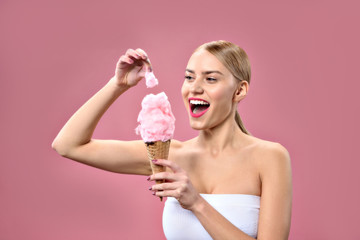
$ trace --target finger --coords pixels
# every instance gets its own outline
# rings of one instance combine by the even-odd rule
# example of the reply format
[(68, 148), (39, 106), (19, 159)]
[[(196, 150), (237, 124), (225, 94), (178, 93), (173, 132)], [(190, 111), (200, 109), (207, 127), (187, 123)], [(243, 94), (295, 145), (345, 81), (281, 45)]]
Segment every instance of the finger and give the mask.
[(133, 64), (134, 63), (134, 59), (133, 61), (132, 59), (125, 55), (124, 55), (120, 57), (119, 62), (121, 65), (122, 63)]
[(179, 186), (180, 185), (176, 182), (172, 182), (174, 183), (166, 183), (158, 184), (151, 186), (150, 190), (155, 191), (173, 190), (177, 189)]
[(135, 51), (145, 60), (149, 58), (148, 57), (147, 53), (143, 50), (139, 48), (138, 47)]
[(126, 53), (126, 56), (132, 60), (133, 60), (134, 65), (139, 66), (143, 66), (144, 64), (144, 62), (142, 58), (136, 51), (132, 49), (128, 49)]
[(154, 195), (160, 197), (173, 197), (177, 199), (181, 198), (180, 197), (180, 192), (177, 190), (166, 190), (164, 191), (160, 191), (154, 192)]
[(132, 49), (128, 49), (128, 51), (126, 53), (127, 56), (138, 60), (142, 60), (142, 56), (134, 50)]
[(129, 48), (129, 50), (128, 48), (125, 54), (125, 55), (130, 56), (135, 56), (133, 57), (137, 56), (142, 57), (133, 49)]
[(126, 53), (126, 57), (127, 56), (133, 60), (134, 60), (135, 65), (140, 66), (146, 65), (145, 71), (149, 71), (150, 72), (152, 71), (152, 67), (150, 61), (147, 56), (145, 52), (145, 55), (143, 50), (139, 51), (131, 49), (128, 49)]
[(149, 177), (149, 181), (161, 180), (165, 180), (169, 182), (177, 181), (178, 180), (177, 176), (173, 173), (165, 172), (162, 172), (154, 174)]
[(152, 69), (152, 65), (149, 58), (148, 57), (147, 53), (143, 50), (139, 48), (138, 49), (137, 47), (136, 52), (141, 55), (142, 59), (147, 63), (148, 67), (148, 71), (151, 71), (149, 72), (153, 71)]
[(181, 172), (183, 171), (182, 168), (172, 161), (164, 159), (156, 159), (152, 160), (153, 163), (157, 165), (165, 166), (170, 168), (174, 173)]

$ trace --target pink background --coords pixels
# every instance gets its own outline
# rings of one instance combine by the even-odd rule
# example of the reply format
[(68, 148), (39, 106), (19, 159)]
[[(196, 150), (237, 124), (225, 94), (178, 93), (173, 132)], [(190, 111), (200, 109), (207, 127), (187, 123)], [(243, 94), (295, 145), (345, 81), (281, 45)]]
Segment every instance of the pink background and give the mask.
[(52, 140), (69, 117), (112, 77), (117, 59), (129, 48), (141, 48), (148, 52), (160, 83), (159, 87), (148, 90), (143, 83), (123, 95), (105, 115), (99, 124), (94, 137), (126, 140), (139, 139), (134, 133), (141, 100), (147, 93), (165, 91), (171, 101), (176, 119), (176, 138), (182, 140), (195, 136), (196, 132), (190, 129), (180, 93), (185, 67), (192, 52), (198, 45), (211, 40), (225, 39), (242, 46), (247, 52), (252, 63), (253, 75), (249, 94), (239, 107), (245, 126), (257, 137), (282, 143), (289, 151), (292, 159), (294, 196), (290, 240), (315, 239), (360, 239), (360, 230), (358, 224), (360, 194), (358, 189), (360, 164), (357, 146), (359, 130), (359, 100), (356, 94), (360, 85), (359, 80), (359, 4), (354, 1), (234, 1), (115, 1), (25, 1), (0, 0), (0, 111), (1, 115), (0, 206), (0, 239), (10, 240), (21, 239), (89, 239), (164, 239), (161, 222), (163, 204), (149, 193), (146, 177), (114, 174), (86, 166), (60, 157), (50, 147)]

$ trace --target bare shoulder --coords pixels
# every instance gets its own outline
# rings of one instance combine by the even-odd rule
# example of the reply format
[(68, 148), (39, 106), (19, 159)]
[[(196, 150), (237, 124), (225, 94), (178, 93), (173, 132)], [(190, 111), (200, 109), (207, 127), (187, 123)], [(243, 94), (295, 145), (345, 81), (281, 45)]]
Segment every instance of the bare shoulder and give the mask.
[(183, 142), (175, 139), (173, 139), (171, 140), (171, 144), (170, 146), (171, 150), (176, 150), (182, 148), (184, 144)]
[(184, 147), (184, 143), (181, 141), (175, 139), (171, 139), (171, 141), (169, 153), (169, 160), (173, 160), (174, 161), (178, 155), (179, 151), (180, 153), (181, 151)]
[(277, 159), (280, 161), (289, 161), (290, 159), (289, 153), (285, 147), (279, 143), (262, 140), (262, 142), (263, 143), (259, 144), (259, 153), (266, 154), (265, 156), (266, 158), (264, 159)]
[(259, 166), (260, 172), (265, 172), (273, 170), (275, 168), (289, 168), (291, 163), (290, 156), (289, 152), (284, 146), (277, 142), (273, 142), (253, 137), (252, 136), (252, 143), (249, 148), (250, 148), (253, 154), (255, 160), (258, 166)]
[(186, 160), (186, 156), (189, 156), (196, 152), (196, 150), (194, 147), (194, 140), (196, 139), (185, 140), (187, 141), (181, 141), (173, 139), (171, 141), (169, 156), (169, 160), (173, 160), (177, 162), (181, 160), (182, 161)]
[(194, 138), (189, 140), (183, 141), (181, 141), (173, 139), (171, 141), (171, 146), (170, 144), (171, 150), (177, 151), (175, 150), (182, 150), (186, 148), (192, 148), (190, 147), (194, 145), (194, 142), (196, 138)]

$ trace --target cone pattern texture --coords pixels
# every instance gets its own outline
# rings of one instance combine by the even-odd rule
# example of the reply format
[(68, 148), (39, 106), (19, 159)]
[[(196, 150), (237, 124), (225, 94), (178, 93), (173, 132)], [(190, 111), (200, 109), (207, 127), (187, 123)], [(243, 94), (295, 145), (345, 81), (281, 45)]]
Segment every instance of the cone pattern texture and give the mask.
[[(151, 160), (156, 159), (168, 159), (168, 157), (170, 145), (171, 140), (164, 142), (161, 141), (151, 142), (144, 143), (146, 144), (148, 159), (149, 159), (153, 174), (165, 171), (165, 167), (154, 164)], [(156, 184), (159, 184), (165, 182), (162, 180), (156, 180)], [(159, 198), (162, 200), (162, 197)]]
[[(146, 145), (148, 158), (150, 161), (151, 166), (153, 174), (156, 173), (163, 172), (165, 171), (165, 167), (153, 164), (154, 163), (150, 160), (157, 159), (168, 159), (169, 149), (171, 140), (169, 140), (165, 142), (159, 141), (147, 143), (145, 143)], [(163, 181), (159, 181), (161, 182), (156, 181), (157, 183), (161, 183)]]

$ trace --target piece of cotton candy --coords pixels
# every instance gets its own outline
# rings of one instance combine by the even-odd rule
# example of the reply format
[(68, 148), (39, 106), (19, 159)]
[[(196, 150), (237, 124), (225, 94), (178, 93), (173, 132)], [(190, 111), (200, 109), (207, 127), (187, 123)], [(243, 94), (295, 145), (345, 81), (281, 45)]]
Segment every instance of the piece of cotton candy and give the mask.
[(157, 84), (158, 86), (158, 81), (153, 72), (148, 72), (148, 71), (145, 73), (146, 85), (148, 88), (152, 88), (156, 86)]
[(142, 108), (138, 116), (137, 121), (140, 123), (135, 130), (137, 135), (141, 135), (144, 142), (166, 141), (172, 139), (174, 133), (175, 127), (175, 118), (171, 110), (170, 101), (169, 103), (168, 98), (164, 92), (162, 92), (156, 95), (152, 94), (146, 95), (142, 101)]

